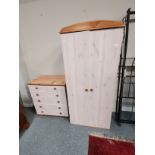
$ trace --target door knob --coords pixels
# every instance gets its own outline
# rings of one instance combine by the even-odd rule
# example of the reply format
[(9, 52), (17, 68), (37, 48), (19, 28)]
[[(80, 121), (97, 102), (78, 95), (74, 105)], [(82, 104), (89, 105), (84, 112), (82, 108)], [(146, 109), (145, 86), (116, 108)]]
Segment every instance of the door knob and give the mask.
[(91, 87), (90, 91), (92, 92), (93, 90)]
[(88, 89), (85, 89), (86, 92), (88, 92)]

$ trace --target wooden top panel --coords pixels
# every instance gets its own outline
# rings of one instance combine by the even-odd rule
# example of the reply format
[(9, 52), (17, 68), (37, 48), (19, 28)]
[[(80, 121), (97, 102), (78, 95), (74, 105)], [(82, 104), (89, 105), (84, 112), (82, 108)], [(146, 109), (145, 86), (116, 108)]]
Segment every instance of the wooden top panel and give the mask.
[(56, 85), (60, 86), (64, 86), (65, 84), (65, 77), (62, 75), (54, 75), (56, 76), (50, 75), (45, 75), (41, 76), (28, 82), (28, 85), (41, 85), (46, 86), (44, 85), (49, 86), (56, 86)]
[(90, 21), (79, 23), (65, 27), (61, 29), (59, 33), (61, 34), (68, 33), (83, 31), (90, 30), (90, 31), (93, 30), (105, 29), (112, 28), (117, 28), (124, 27), (125, 25), (124, 23), (120, 21), (104, 20), (99, 20), (95, 21)]

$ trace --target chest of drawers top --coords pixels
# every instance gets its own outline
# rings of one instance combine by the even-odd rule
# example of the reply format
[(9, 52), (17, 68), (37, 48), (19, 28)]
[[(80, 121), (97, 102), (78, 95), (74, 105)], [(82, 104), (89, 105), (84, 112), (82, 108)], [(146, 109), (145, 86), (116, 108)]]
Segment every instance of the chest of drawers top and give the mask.
[(39, 76), (39, 77), (32, 80), (28, 82), (28, 85), (33, 85), (48, 86), (64, 86), (65, 84), (65, 79), (63, 75), (42, 75), (44, 76)]

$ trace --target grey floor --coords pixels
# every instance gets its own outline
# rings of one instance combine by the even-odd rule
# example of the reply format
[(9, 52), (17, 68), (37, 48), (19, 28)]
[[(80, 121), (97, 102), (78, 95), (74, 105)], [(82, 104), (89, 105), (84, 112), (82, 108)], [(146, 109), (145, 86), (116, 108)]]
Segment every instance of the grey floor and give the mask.
[(93, 128), (89, 127), (85, 127), (76, 125), (72, 125), (67, 118), (60, 117), (44, 116), (39, 116), (35, 114), (35, 110), (32, 108), (25, 108), (25, 113), (29, 122), (30, 122), (30, 127), (26, 130), (21, 133), (20, 134), (20, 155), (87, 155), (88, 149), (88, 135), (93, 132), (110, 136), (118, 136), (126, 139), (133, 140), (134, 140), (135, 134), (135, 126), (130, 124), (123, 124), (119, 127), (114, 120), (115, 119), (112, 119), (111, 130)]

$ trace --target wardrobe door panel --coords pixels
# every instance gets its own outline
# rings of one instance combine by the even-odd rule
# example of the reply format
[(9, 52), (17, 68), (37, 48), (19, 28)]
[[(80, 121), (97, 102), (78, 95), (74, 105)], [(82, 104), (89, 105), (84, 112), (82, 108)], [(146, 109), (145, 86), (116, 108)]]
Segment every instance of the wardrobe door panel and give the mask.
[(103, 123), (105, 128), (110, 128), (111, 120), (112, 109), (114, 104), (116, 103), (116, 90), (117, 84), (116, 79), (117, 81), (117, 75), (119, 60), (121, 49), (121, 45), (123, 34), (123, 30), (121, 29), (108, 29), (110, 30), (105, 30), (104, 43), (104, 55), (102, 67), (101, 72), (101, 79), (102, 79), (100, 83), (101, 85), (100, 92), (100, 98), (103, 110), (103, 113), (100, 113), (100, 119)]

